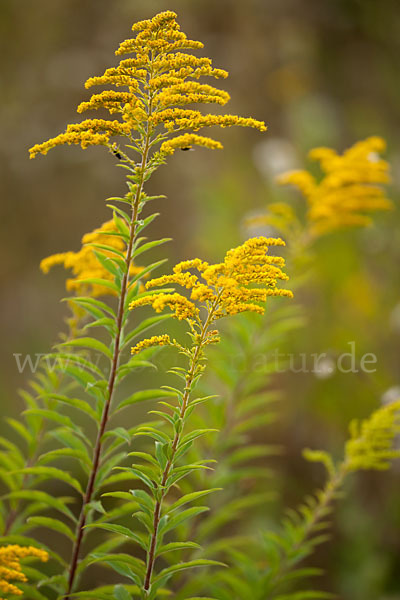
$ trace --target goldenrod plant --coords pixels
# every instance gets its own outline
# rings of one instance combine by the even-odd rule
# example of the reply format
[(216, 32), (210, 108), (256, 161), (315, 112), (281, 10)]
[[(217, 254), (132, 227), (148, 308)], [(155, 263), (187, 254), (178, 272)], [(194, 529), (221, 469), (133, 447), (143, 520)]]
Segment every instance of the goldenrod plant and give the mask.
[[(6, 596), (18, 594), (37, 600), (84, 598), (91, 600), (153, 600), (169, 596), (190, 600), (291, 597), (275, 593), (280, 585), (312, 573), (295, 565), (312, 550), (318, 539), (310, 537), (327, 513), (327, 507), (348, 472), (366, 468), (385, 468), (399, 455), (393, 444), (398, 430), (397, 403), (380, 410), (361, 426), (354, 423), (344, 462), (337, 464), (325, 452), (308, 452), (308, 457), (326, 464), (329, 476), (326, 489), (279, 534), (262, 533), (266, 560), (243, 554), (244, 544), (258, 551), (261, 545), (250, 532), (250, 516), (239, 535), (230, 537), (223, 531), (244, 509), (264, 509), (270, 495), (264, 484), (268, 469), (248, 462), (278, 451), (269, 444), (254, 442), (254, 429), (273, 420), (269, 403), (273, 398), (264, 371), (253, 372), (257, 349), (274, 348), (287, 331), (302, 324), (298, 309), (284, 306), (293, 296), (284, 261), (285, 241), (279, 237), (253, 237), (227, 252), (222, 262), (213, 264), (197, 258), (180, 262), (168, 274), (153, 274), (166, 260), (145, 264), (144, 255), (170, 239), (149, 240), (142, 235), (158, 215), (147, 215), (148, 202), (165, 196), (148, 196), (145, 184), (177, 149), (187, 150), (195, 145), (221, 150), (220, 141), (198, 133), (202, 128), (240, 126), (266, 131), (264, 122), (236, 115), (203, 113), (194, 105), (209, 104), (224, 106), (230, 98), (225, 90), (197, 81), (204, 76), (224, 80), (228, 73), (192, 53), (204, 47), (181, 32), (175, 13), (167, 11), (133, 25), (133, 37), (122, 42), (116, 52), (119, 63), (87, 81), (86, 87), (107, 86), (77, 106), (79, 114), (89, 110), (108, 111), (110, 118), (88, 119), (67, 126), (65, 132), (30, 149), (31, 158), (62, 145), (103, 146), (126, 172), (127, 194), (107, 200), (113, 217), (82, 238), (82, 249), (49, 256), (40, 265), (45, 273), (58, 264), (73, 272), (65, 285), (72, 294), (66, 300), (73, 311), (68, 332), (44, 360), (44, 365), (23, 397), (27, 408), (21, 420), (10, 422), (28, 449), (4, 438), (0, 475), (8, 489), (1, 502), (3, 536), (0, 557), (0, 590)], [(353, 194), (367, 198), (364, 204), (354, 203), (351, 214), (389, 207), (388, 201), (370, 184), (386, 182), (386, 163), (377, 160), (369, 172), (371, 150), (382, 148), (372, 141), (351, 154), (353, 175), (328, 150), (319, 154), (327, 172), (339, 163), (340, 185), (353, 185), (343, 202)], [(309, 218), (322, 233), (342, 224), (366, 224), (366, 220), (343, 217), (328, 185), (317, 192), (318, 184), (309, 182), (312, 208), (322, 197), (330, 208)], [(155, 369), (158, 354), (167, 350), (175, 362), (160, 389), (137, 389), (143, 369)], [(298, 236), (298, 222), (283, 205), (275, 212), (282, 225), (282, 237)], [(233, 341), (243, 352), (243, 371), (227, 366), (228, 350)], [(44, 574), (18, 561), (26, 556), (51, 561)], [(146, 417), (134, 411), (139, 402), (159, 400)], [(234, 486), (251, 480), (251, 490), (236, 498)], [(295, 592), (294, 599), (325, 597), (318, 592)], [(169, 385), (171, 375), (180, 380), (176, 387)], [(270, 313), (270, 305), (278, 304), (283, 296), (280, 308)], [(203, 577), (195, 576), (197, 566), (203, 568)], [(63, 490), (54, 495), (54, 481)]]
[[(130, 309), (150, 303), (156, 312), (160, 312), (168, 306), (173, 310), (176, 318), (187, 322), (192, 343), (188, 348), (173, 342), (188, 359), (187, 369), (174, 369), (175, 374), (184, 381), (182, 390), (175, 389), (178, 399), (177, 407), (165, 402), (167, 411), (160, 414), (172, 425), (172, 432), (169, 437), (161, 430), (149, 429), (139, 429), (138, 433), (154, 437), (156, 441), (155, 457), (138, 453), (151, 466), (136, 466), (132, 473), (142, 478), (154, 497), (142, 491), (140, 495), (144, 509), (150, 509), (150, 535), (143, 540), (147, 551), (146, 566), (143, 583), (139, 580), (139, 584), (149, 598), (154, 598), (157, 591), (176, 572), (191, 567), (212, 564), (209, 560), (182, 562), (162, 570), (157, 576), (153, 575), (155, 559), (169, 548), (162, 545), (164, 535), (183, 522), (203, 512), (205, 507), (188, 508), (176, 514), (177, 509), (214, 491), (209, 489), (186, 494), (178, 498), (163, 511), (164, 501), (174, 484), (198, 469), (207, 468), (207, 461), (198, 460), (193, 464), (181, 465), (178, 460), (190, 450), (194, 440), (213, 431), (209, 429), (194, 429), (184, 435), (186, 422), (196, 406), (207, 401), (209, 397), (192, 398), (193, 390), (204, 369), (204, 350), (208, 344), (219, 343), (219, 332), (214, 328), (217, 321), (222, 318), (248, 311), (264, 314), (264, 308), (261, 304), (270, 296), (283, 296), (292, 297), (292, 291), (276, 287), (278, 280), (288, 280), (287, 276), (281, 269), (285, 262), (280, 256), (268, 256), (268, 247), (284, 245), (281, 239), (254, 238), (227, 253), (224, 262), (212, 265), (197, 259), (182, 262), (175, 266), (173, 274), (151, 280), (146, 284), (147, 288), (174, 283), (190, 290), (190, 300), (178, 293), (165, 293), (161, 291), (132, 302)], [(165, 344), (169, 341), (163, 336), (142, 342), (132, 349), (133, 353), (150, 344)], [(182, 550), (188, 543), (172, 544), (169, 549)], [(149, 524), (147, 515), (140, 514), (140, 519), (145, 529)]]
[[(205, 127), (216, 125), (223, 127), (235, 125), (250, 127), (265, 131), (264, 122), (232, 115), (213, 115), (182, 107), (195, 104), (226, 104), (230, 97), (224, 90), (196, 81), (201, 77), (225, 78), (228, 72), (213, 68), (210, 58), (198, 58), (186, 51), (202, 49), (203, 43), (189, 40), (179, 27), (175, 13), (168, 11), (133, 26), (134, 37), (122, 43), (115, 54), (123, 57), (117, 67), (108, 68), (103, 76), (90, 78), (85, 84), (88, 88), (94, 85), (111, 85), (118, 88), (93, 95), (89, 101), (80, 104), (78, 112), (102, 108), (122, 119), (89, 119), (67, 127), (66, 132), (31, 149), (31, 158), (62, 144), (79, 144), (83, 149), (95, 145), (104, 145), (127, 171), (128, 192), (124, 198), (113, 198), (128, 208), (130, 213), (113, 204), (113, 225), (107, 224), (101, 228), (101, 244), (96, 231), (84, 240), (91, 249), (52, 257), (42, 263), (44, 271), (54, 264), (61, 263), (73, 269), (75, 279), (68, 282), (67, 287), (87, 294), (74, 297), (74, 304), (82, 308), (92, 319), (88, 326), (104, 328), (110, 339), (108, 344), (87, 335), (63, 342), (59, 347), (63, 357), (62, 370), (80, 387), (85, 398), (77, 398), (70, 402), (66, 396), (50, 394), (58, 403), (72, 406), (96, 422), (97, 438), (92, 441), (71, 418), (52, 408), (35, 407), (28, 409), (32, 418), (46, 418), (60, 425), (71, 456), (78, 460), (87, 478), (83, 488), (80, 481), (64, 470), (39, 464), (24, 466), (19, 469), (20, 475), (39, 475), (41, 481), (58, 478), (72, 486), (83, 497), (79, 517), (72, 516), (72, 527), (51, 517), (30, 517), (29, 528), (47, 527), (65, 535), (72, 541), (72, 554), (66, 565), (65, 574), (41, 583), (68, 597), (76, 590), (77, 578), (88, 564), (82, 558), (82, 544), (86, 535), (86, 526), (104, 511), (98, 499), (101, 487), (122, 478), (109, 473), (127, 454), (120, 449), (132, 435), (132, 431), (119, 428), (107, 431), (109, 419), (118, 408), (129, 405), (129, 398), (114, 406), (113, 400), (119, 384), (136, 368), (143, 368), (147, 361), (133, 357), (127, 364), (121, 361), (121, 353), (134, 339), (163, 318), (150, 318), (127, 332), (128, 307), (141, 296), (141, 280), (164, 261), (146, 266), (138, 272), (133, 267), (135, 258), (167, 240), (147, 242), (140, 235), (157, 215), (141, 218), (142, 209), (151, 199), (144, 190), (145, 183), (156, 169), (178, 148), (186, 148), (195, 144), (213, 149), (223, 147), (217, 140), (194, 133)], [(109, 366), (101, 370), (94, 362), (71, 350), (84, 348), (101, 354)], [(104, 288), (118, 299), (116, 308), (96, 298)], [(88, 401), (89, 397), (95, 404), (94, 409)]]
[(337, 462), (327, 451), (304, 450), (306, 460), (322, 463), (326, 470), (327, 478), (324, 486), (313, 495), (307, 497), (304, 503), (296, 510), (288, 510), (280, 530), (272, 532), (264, 532), (254, 554), (254, 545), (248, 542), (245, 551), (239, 547), (232, 547), (228, 550), (235, 565), (222, 583), (215, 578), (211, 589), (217, 598), (245, 598), (285, 600), (310, 599), (325, 599), (334, 597), (333, 594), (317, 590), (313, 585), (310, 589), (303, 589), (302, 581), (321, 575), (321, 569), (300, 565), (312, 553), (318, 545), (329, 539), (328, 529), (330, 525), (329, 517), (333, 509), (333, 502), (341, 497), (343, 484), (349, 475), (360, 470), (386, 470), (390, 468), (392, 461), (400, 456), (400, 451), (395, 445), (395, 439), (400, 432), (400, 400), (376, 410), (370, 417), (360, 422), (355, 419), (350, 425), (350, 436), (345, 445), (344, 458)]

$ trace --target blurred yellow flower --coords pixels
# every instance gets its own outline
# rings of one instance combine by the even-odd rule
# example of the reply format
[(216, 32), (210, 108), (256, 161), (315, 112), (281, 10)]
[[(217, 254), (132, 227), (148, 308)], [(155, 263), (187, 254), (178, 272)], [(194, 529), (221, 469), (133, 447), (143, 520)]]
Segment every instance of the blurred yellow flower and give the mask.
[(305, 170), (286, 172), (277, 179), (280, 184), (291, 184), (297, 187), (306, 199), (308, 204), (308, 211), (307, 218), (312, 236), (319, 236), (334, 230), (351, 226), (368, 226), (372, 221), (369, 213), (390, 209), (394, 206), (386, 196), (382, 185), (390, 182), (388, 163), (378, 155), (385, 150), (386, 145), (383, 139), (379, 137), (371, 137), (357, 143), (340, 155), (330, 148), (315, 148), (309, 154), (310, 159), (319, 161), (323, 176), (319, 183), (314, 176)]
[[(31, 546), (27, 547), (23, 547), (16, 545), (9, 545), (0, 548), (0, 593), (22, 596), (23, 593), (17, 586), (9, 581), (27, 582), (27, 578), (22, 571), (20, 560), (26, 557), (34, 557), (44, 562), (48, 560), (48, 553), (44, 551)], [(0, 600), (4, 600), (2, 597)]]
[[(41, 261), (40, 266), (41, 270), (46, 274), (55, 265), (63, 265), (65, 269), (71, 269), (75, 277), (66, 280), (66, 289), (77, 293), (94, 297), (105, 295), (115, 295), (114, 291), (108, 287), (94, 282), (90, 283), (83, 281), (89, 279), (102, 279), (112, 282), (114, 279), (113, 275), (104, 267), (98, 259), (95, 253), (95, 244), (106, 245), (113, 248), (117, 253), (125, 251), (125, 244), (119, 235), (112, 235), (118, 232), (113, 220), (105, 222), (100, 228), (84, 235), (82, 239), (82, 248), (77, 252), (70, 251), (49, 256)], [(141, 272), (142, 268), (131, 264), (130, 270), (131, 276)], [(103, 255), (112, 256), (113, 252), (103, 249), (101, 251)]]
[[(202, 128), (215, 125), (223, 127), (235, 125), (250, 127), (265, 131), (265, 123), (249, 118), (242, 118), (235, 115), (221, 115), (203, 114), (195, 110), (183, 110), (176, 107), (199, 103), (225, 105), (230, 99), (227, 91), (195, 81), (201, 77), (226, 78), (229, 74), (221, 69), (213, 68), (210, 58), (199, 58), (182, 50), (196, 50), (204, 47), (201, 42), (191, 40), (181, 31), (174, 12), (165, 11), (148, 20), (134, 24), (132, 28), (136, 36), (121, 43), (115, 55), (123, 57), (117, 67), (108, 68), (103, 75), (89, 78), (85, 85), (87, 89), (95, 85), (110, 85), (128, 90), (108, 90), (92, 95), (89, 101), (82, 102), (78, 107), (79, 113), (89, 110), (105, 109), (111, 114), (120, 114), (122, 121), (97, 119), (90, 119), (68, 126), (65, 132), (41, 144), (37, 144), (30, 149), (31, 159), (40, 153), (45, 154), (53, 147), (65, 144), (80, 144), (83, 149), (93, 145), (104, 145), (112, 148), (110, 138), (126, 137), (128, 144), (137, 143), (145, 128), (152, 134), (158, 125), (165, 125), (165, 129), (156, 141), (161, 142), (175, 132), (185, 130), (197, 131)], [(172, 153), (176, 147), (181, 147), (179, 138), (160, 147), (161, 157)], [(209, 148), (221, 148), (221, 144), (213, 139), (199, 136), (196, 142)]]
[(382, 407), (377, 410), (368, 418), (361, 422), (354, 420), (350, 425), (350, 438), (346, 445), (345, 461), (346, 469), (350, 471), (365, 469), (385, 470), (389, 468), (392, 460), (400, 457), (400, 449), (395, 447), (395, 442), (400, 432), (400, 400)]

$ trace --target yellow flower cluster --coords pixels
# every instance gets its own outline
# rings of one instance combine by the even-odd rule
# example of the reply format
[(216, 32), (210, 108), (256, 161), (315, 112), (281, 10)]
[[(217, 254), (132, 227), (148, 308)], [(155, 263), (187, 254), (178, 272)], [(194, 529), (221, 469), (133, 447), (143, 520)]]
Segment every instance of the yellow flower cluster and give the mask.
[[(121, 113), (122, 121), (88, 120), (67, 127), (66, 132), (41, 144), (35, 145), (30, 151), (31, 159), (40, 153), (45, 154), (53, 147), (64, 144), (80, 144), (83, 149), (91, 145), (110, 145), (110, 137), (121, 136), (133, 141), (133, 132), (143, 131), (143, 124), (148, 123), (152, 134), (158, 125), (165, 124), (168, 134), (184, 129), (196, 131), (203, 127), (216, 126), (226, 127), (236, 125), (255, 128), (261, 131), (267, 130), (264, 123), (251, 118), (244, 118), (233, 115), (221, 115), (203, 114), (195, 110), (185, 110), (184, 114), (174, 107), (200, 103), (226, 104), (230, 98), (226, 91), (195, 81), (201, 77), (226, 78), (229, 74), (221, 69), (213, 68), (211, 59), (204, 57), (200, 58), (183, 51), (201, 49), (204, 44), (189, 39), (180, 29), (175, 12), (165, 11), (150, 19), (134, 24), (132, 28), (136, 36), (121, 43), (115, 55), (123, 57), (117, 66), (108, 68), (103, 75), (89, 78), (84, 87), (89, 88), (95, 85), (111, 85), (117, 88), (127, 88), (127, 91), (106, 90), (91, 97), (89, 101), (82, 102), (78, 107), (79, 114), (90, 109), (105, 109), (111, 114)], [(208, 138), (203, 138), (200, 145), (210, 148), (221, 148), (220, 143)], [(175, 146), (161, 145), (161, 154), (170, 154), (180, 143), (171, 141)], [(131, 53), (132, 57), (126, 58)]]
[(180, 320), (187, 319), (194, 319), (198, 318), (198, 310), (194, 304), (185, 297), (178, 293), (159, 293), (151, 295), (145, 296), (137, 300), (131, 301), (129, 308), (131, 310), (140, 306), (151, 305), (154, 310), (158, 313), (162, 312), (167, 307), (174, 311), (175, 317)]
[(145, 349), (156, 346), (160, 346), (171, 345), (171, 341), (169, 335), (165, 334), (158, 336), (152, 336), (151, 338), (147, 338), (141, 341), (135, 346), (131, 348), (131, 353), (132, 355), (136, 354)]
[(332, 149), (326, 148), (315, 148), (309, 154), (310, 159), (319, 161), (323, 176), (320, 183), (306, 170), (288, 172), (279, 177), (278, 181), (282, 184), (291, 184), (297, 187), (307, 200), (309, 208), (308, 217), (312, 235), (320, 235), (343, 227), (354, 226), (365, 226), (371, 224), (371, 219), (368, 213), (391, 209), (393, 205), (386, 197), (382, 184), (386, 184), (390, 181), (388, 163), (378, 155), (385, 150), (385, 141), (378, 137), (371, 137), (357, 143), (340, 156)]
[(345, 460), (346, 468), (350, 471), (362, 469), (367, 469), (384, 470), (390, 468), (390, 462), (394, 459), (400, 457), (400, 449), (394, 447), (394, 442), (400, 432), (400, 400), (379, 408), (370, 417), (360, 423), (356, 420), (350, 424), (350, 440), (346, 443)]
[(198, 319), (199, 312), (196, 303), (207, 308), (213, 319), (248, 311), (264, 314), (264, 308), (261, 304), (270, 296), (293, 296), (292, 291), (276, 287), (278, 280), (287, 280), (288, 276), (281, 270), (284, 266), (284, 258), (267, 254), (270, 246), (285, 246), (281, 239), (259, 237), (250, 239), (240, 246), (227, 252), (223, 263), (210, 264), (199, 259), (180, 262), (173, 268), (174, 273), (150, 280), (146, 285), (147, 289), (173, 283), (190, 290), (190, 299), (178, 293), (165, 293), (161, 291), (141, 298), (131, 303), (130, 309), (149, 304), (159, 313), (168, 305), (174, 312), (177, 319)]
[(234, 115), (204, 115), (199, 111), (175, 108), (170, 108), (157, 113), (152, 116), (152, 123), (158, 123), (163, 122), (165, 128), (169, 131), (175, 131), (189, 129), (196, 131), (204, 127), (214, 126), (227, 127), (235, 125), (235, 126), (252, 127), (265, 132), (266, 126), (262, 123), (251, 118), (245, 118)]
[(188, 149), (195, 145), (206, 147), (212, 149), (222, 149), (223, 147), (221, 143), (208, 137), (200, 136), (195, 134), (191, 134), (187, 133), (180, 136), (175, 137), (161, 144), (160, 151), (166, 155), (173, 154), (175, 150), (179, 148)]
[[(96, 278), (100, 278), (109, 281), (113, 281), (113, 276), (99, 261), (94, 252), (93, 244), (103, 244), (113, 248), (118, 252), (125, 251), (125, 245), (121, 237), (112, 234), (118, 232), (113, 220), (105, 222), (100, 228), (84, 235), (82, 239), (82, 248), (77, 252), (68, 252), (52, 255), (42, 260), (40, 264), (40, 268), (44, 273), (48, 273), (53, 266), (61, 264), (66, 269), (71, 269), (75, 277), (66, 280), (66, 289), (81, 294), (87, 294), (93, 297), (114, 294), (113, 290), (103, 285), (95, 283), (83, 283), (82, 280)], [(130, 269), (131, 276), (140, 272), (143, 268), (132, 265)], [(112, 252), (104, 249), (100, 251), (107, 256), (112, 256)]]
[(34, 557), (44, 562), (48, 561), (48, 553), (44, 551), (31, 546), (27, 547), (23, 547), (16, 545), (7, 545), (9, 546), (0, 547), (0, 593), (7, 594), (17, 595), (21, 596), (23, 593), (17, 586), (9, 582), (12, 581), (26, 582), (28, 580), (22, 571), (20, 562), (22, 558), (30, 557)]
[(46, 155), (48, 151), (57, 146), (66, 144), (71, 145), (81, 145), (82, 149), (95, 145), (108, 145), (110, 138), (116, 136), (125, 136), (129, 135), (130, 129), (129, 125), (120, 122), (116, 120), (89, 119), (77, 124), (72, 124), (67, 126), (66, 132), (48, 140), (41, 144), (36, 144), (29, 150), (31, 159), (40, 153)]

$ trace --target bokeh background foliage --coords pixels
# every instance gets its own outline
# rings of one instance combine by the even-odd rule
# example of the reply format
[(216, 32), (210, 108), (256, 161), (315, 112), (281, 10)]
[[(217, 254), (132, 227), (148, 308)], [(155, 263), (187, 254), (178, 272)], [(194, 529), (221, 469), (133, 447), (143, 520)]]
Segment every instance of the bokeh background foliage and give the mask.
[[(273, 176), (287, 169), (304, 165), (306, 152), (315, 145), (329, 145), (341, 150), (358, 139), (377, 134), (387, 138), (393, 179), (391, 197), (397, 201), (400, 183), (400, 80), (398, 73), (400, 14), (397, 0), (314, 0), (306, 3), (298, 0), (205, 1), (118, 0), (93, 2), (1, 0), (0, 9), (1, 47), (0, 178), (2, 189), (0, 247), (2, 259), (0, 398), (2, 412), (18, 414), (22, 407), (14, 388), (24, 386), (30, 374), (19, 373), (13, 353), (32, 354), (49, 351), (65, 313), (65, 306), (57, 302), (64, 294), (64, 274), (60, 270), (45, 278), (38, 270), (39, 260), (51, 253), (78, 248), (81, 236), (108, 218), (104, 198), (124, 193), (123, 173), (110, 167), (109, 157), (100, 149), (59, 148), (44, 160), (28, 161), (27, 147), (56, 134), (64, 125), (77, 119), (73, 108), (89, 94), (83, 90), (83, 81), (109, 64), (110, 53), (129, 33), (131, 23), (167, 9), (177, 11), (183, 29), (195, 39), (202, 39), (215, 65), (231, 72), (225, 88), (233, 95), (229, 110), (267, 121), (270, 130), (261, 138), (258, 133), (240, 129), (223, 132), (224, 152), (197, 151), (173, 156), (167, 169), (161, 169), (151, 182), (148, 193), (168, 193), (168, 202), (155, 207), (163, 213), (153, 229), (154, 237), (165, 237), (174, 231), (175, 245), (162, 248), (172, 262), (197, 254), (218, 262), (226, 249), (253, 234), (246, 225), (246, 218), (262, 212), (270, 201), (287, 200), (300, 209), (302, 200), (293, 190), (276, 187)], [(305, 464), (300, 454), (303, 446), (340, 449), (349, 419), (368, 415), (378, 403), (391, 398), (400, 382), (398, 351), (400, 332), (400, 231), (398, 211), (378, 218), (372, 229), (335, 233), (318, 241), (312, 276), (296, 299), (304, 305), (306, 325), (293, 331), (283, 351), (329, 354), (324, 373), (280, 373), (267, 380), (272, 389), (283, 388), (280, 424), (257, 432), (261, 439), (285, 444), (285, 454), (268, 462), (280, 474), (273, 484), (280, 493), (272, 511), (278, 516), (281, 503), (294, 505), (321, 481), (321, 469)], [(327, 569), (323, 586), (350, 600), (400, 597), (399, 473), (394, 470), (389, 475), (365, 474), (353, 480), (352, 489), (338, 511), (334, 531), (334, 543), (320, 548), (316, 562)], [(348, 352), (350, 342), (355, 340), (357, 357), (374, 352), (378, 359), (376, 373), (328, 373), (339, 353)], [(260, 356), (260, 368), (267, 362)]]

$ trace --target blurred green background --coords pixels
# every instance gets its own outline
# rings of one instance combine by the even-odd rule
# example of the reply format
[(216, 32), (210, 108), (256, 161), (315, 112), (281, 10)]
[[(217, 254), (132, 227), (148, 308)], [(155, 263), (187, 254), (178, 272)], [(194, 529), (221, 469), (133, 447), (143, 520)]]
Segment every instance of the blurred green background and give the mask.
[[(400, 186), (400, 8), (398, 0), (246, 0), (168, 0), (85, 0), (0, 0), (1, 53), (0, 161), (2, 193), (0, 228), (1, 282), (0, 316), (2, 336), (0, 360), (0, 412), (17, 414), (22, 408), (15, 391), (30, 375), (19, 372), (13, 353), (47, 353), (56, 338), (66, 311), (63, 303), (65, 273), (58, 271), (43, 277), (38, 268), (40, 259), (52, 253), (79, 249), (81, 236), (109, 218), (104, 199), (124, 193), (123, 171), (112, 168), (110, 156), (101, 149), (60, 148), (29, 162), (27, 148), (62, 131), (67, 123), (79, 120), (74, 108), (90, 94), (83, 89), (84, 80), (115, 63), (113, 53), (121, 40), (130, 37), (131, 23), (166, 9), (176, 10), (183, 30), (193, 39), (201, 39), (214, 64), (231, 72), (225, 87), (233, 97), (227, 111), (267, 121), (268, 133), (230, 129), (217, 134), (225, 146), (224, 151), (178, 153), (152, 178), (151, 191), (169, 196), (156, 207), (162, 214), (152, 232), (156, 236), (173, 236), (175, 241), (164, 248), (172, 262), (197, 255), (219, 261), (226, 250), (252, 234), (246, 227), (245, 218), (262, 212), (270, 201), (287, 200), (295, 206), (303, 203), (294, 191), (277, 188), (273, 177), (286, 169), (304, 166), (308, 149), (321, 144), (341, 150), (370, 134), (386, 137), (393, 178), (391, 196), (396, 203)], [(300, 450), (305, 446), (324, 447), (339, 453), (349, 419), (368, 415), (379, 404), (400, 395), (399, 343), (400, 339), (400, 242), (399, 213), (381, 216), (369, 230), (340, 232), (321, 239), (314, 247), (315, 261), (310, 278), (295, 300), (303, 305), (308, 325), (294, 334), (288, 345), (294, 353), (327, 353), (326, 372), (354, 340), (358, 362), (363, 353), (374, 353), (378, 359), (375, 373), (289, 373), (277, 375), (275, 385), (284, 389), (281, 427), (265, 438), (284, 440), (287, 452), (279, 462), (283, 500), (292, 505), (321, 482), (322, 471), (303, 463)], [(337, 514), (333, 544), (319, 549), (317, 562), (327, 570), (326, 587), (345, 600), (400, 600), (400, 467), (388, 474), (358, 475)]]

